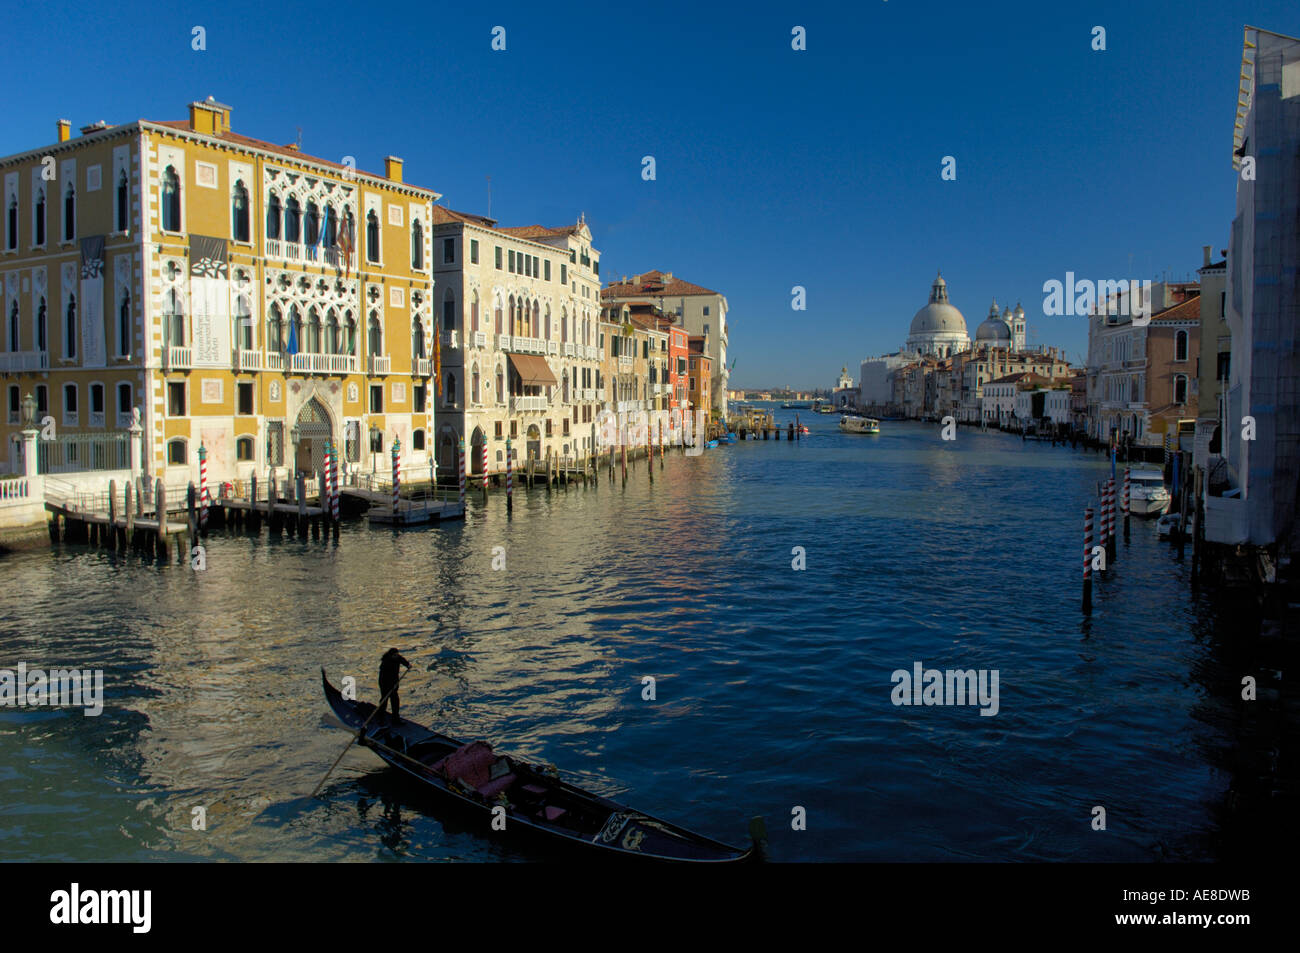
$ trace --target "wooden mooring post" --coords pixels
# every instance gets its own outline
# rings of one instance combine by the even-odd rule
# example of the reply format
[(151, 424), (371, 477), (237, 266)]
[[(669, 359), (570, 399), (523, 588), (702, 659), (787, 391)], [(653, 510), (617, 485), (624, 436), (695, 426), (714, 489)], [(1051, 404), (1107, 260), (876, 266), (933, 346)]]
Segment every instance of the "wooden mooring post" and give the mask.
[(1090, 614), (1092, 609), (1092, 580), (1091, 576), (1093, 527), (1093, 509), (1090, 507), (1085, 509), (1084, 532), (1084, 551), (1082, 611), (1086, 614)]

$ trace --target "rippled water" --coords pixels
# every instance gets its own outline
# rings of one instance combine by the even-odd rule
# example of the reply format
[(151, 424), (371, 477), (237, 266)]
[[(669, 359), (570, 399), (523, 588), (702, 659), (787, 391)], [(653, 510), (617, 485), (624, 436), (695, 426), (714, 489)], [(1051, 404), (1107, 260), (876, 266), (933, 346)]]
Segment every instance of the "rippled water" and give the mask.
[[(1221, 754), (1231, 742), (1213, 607), (1188, 594), (1189, 566), (1141, 520), (1099, 589), (1090, 622), (1079, 614), (1082, 508), (1106, 470), (1099, 456), (967, 430), (945, 443), (934, 426), (889, 422), (879, 437), (839, 435), (834, 418), (804, 415), (815, 434), (797, 443), (755, 441), (669, 460), (650, 485), (642, 463), (623, 486), (518, 493), (512, 519), (498, 493), (460, 524), (396, 533), (347, 523), (338, 545), (217, 532), (208, 538), (206, 572), (71, 546), (3, 557), (0, 666), (104, 668), (107, 700), (101, 718), (63, 710), (0, 709), (0, 851), (5, 859), (145, 860), (540, 859), (535, 849), (486, 837), (474, 819), (447, 813), (364, 750), (351, 750), (316, 800), (307, 797), (348, 739), (325, 714), (318, 669), (355, 676), (371, 698), (379, 654), (397, 644), (415, 666), (402, 685), (403, 714), (459, 737), (486, 737), (505, 752), (552, 761), (579, 783), (728, 842), (745, 843), (748, 817), (766, 816), (774, 860), (1211, 859), (1215, 801), (1228, 785)], [(999, 670), (1000, 713), (983, 718), (976, 707), (894, 707), (890, 674), (919, 660), (928, 667)], [(191, 808), (207, 807), (208, 830), (190, 830)], [(1093, 805), (1107, 808), (1107, 832), (1091, 830)], [(792, 807), (807, 809), (807, 831), (791, 831)], [(806, 548), (807, 571), (791, 570), (793, 546)], [(645, 675), (657, 678), (657, 701), (641, 700)], [(506, 571), (492, 571), (492, 547), (506, 547)]]

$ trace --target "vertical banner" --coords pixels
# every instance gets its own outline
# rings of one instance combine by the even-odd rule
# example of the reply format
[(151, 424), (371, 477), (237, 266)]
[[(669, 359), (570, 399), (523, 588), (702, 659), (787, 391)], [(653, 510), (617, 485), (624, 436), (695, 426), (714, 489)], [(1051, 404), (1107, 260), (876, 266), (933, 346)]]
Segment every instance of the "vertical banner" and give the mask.
[(232, 332), (229, 307), (228, 254), (226, 240), (191, 234), (190, 241), (190, 293), (192, 317), (192, 357), (194, 366), (229, 367), (231, 363)]
[(81, 262), (79, 295), (83, 352), (82, 367), (105, 367), (107, 358), (103, 304), (103, 284), (105, 240), (103, 236), (81, 238)]

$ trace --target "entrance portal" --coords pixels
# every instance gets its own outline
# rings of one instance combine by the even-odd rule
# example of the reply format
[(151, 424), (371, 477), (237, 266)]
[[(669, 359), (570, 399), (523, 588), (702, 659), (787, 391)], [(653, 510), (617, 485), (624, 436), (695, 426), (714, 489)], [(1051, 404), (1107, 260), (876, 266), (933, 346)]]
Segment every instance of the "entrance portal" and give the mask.
[(331, 441), (333, 435), (328, 410), (314, 397), (300, 410), (295, 426), (298, 436), (296, 447), (295, 466), (297, 471), (313, 474), (324, 469), (324, 454), (326, 442)]

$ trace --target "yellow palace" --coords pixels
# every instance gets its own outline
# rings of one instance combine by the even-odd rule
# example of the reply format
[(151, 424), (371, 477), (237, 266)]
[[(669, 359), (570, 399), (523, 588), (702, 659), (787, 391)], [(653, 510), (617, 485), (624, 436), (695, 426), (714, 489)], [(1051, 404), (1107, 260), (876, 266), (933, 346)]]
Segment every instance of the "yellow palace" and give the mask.
[(402, 182), (402, 160), (389, 156), (383, 176), (355, 170), (349, 156), (336, 163), (230, 131), (231, 108), (211, 100), (190, 104), (188, 120), (89, 125), (75, 138), (66, 119), (58, 122), (58, 142), (0, 160), (4, 216), (0, 247), (3, 330), (0, 364), (5, 400), (0, 468), (22, 473), (23, 398), (34, 395), (37, 420), (61, 438), (122, 433), (139, 409), (145, 474), (174, 484), (197, 478), (199, 446), (206, 449), (209, 482), (321, 468), (325, 443), (334, 442), (348, 471), (388, 468), (393, 440), (400, 440), (403, 466), (428, 467), (434, 367), (430, 220), (438, 193)]

